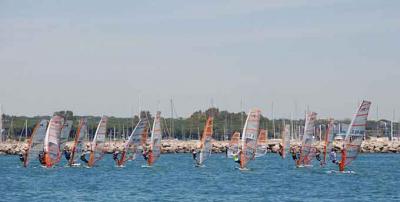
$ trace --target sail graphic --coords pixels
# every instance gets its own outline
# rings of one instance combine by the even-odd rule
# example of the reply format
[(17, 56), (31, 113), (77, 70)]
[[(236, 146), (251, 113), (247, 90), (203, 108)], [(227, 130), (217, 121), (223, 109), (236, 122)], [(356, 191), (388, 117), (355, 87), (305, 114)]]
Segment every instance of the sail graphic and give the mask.
[(117, 161), (118, 166), (123, 166), (126, 161), (129, 160), (133, 160), (138, 152), (146, 146), (148, 131), (148, 127), (149, 123), (147, 118), (141, 118), (135, 128), (132, 132), (125, 144), (124, 149), (121, 155), (121, 158)]
[(328, 124), (328, 128), (327, 128), (325, 137), (324, 142), (323, 154), (323, 158), (321, 162), (321, 166), (325, 166), (326, 164), (327, 157), (333, 146), (333, 142), (334, 138), (333, 132), (334, 120), (332, 119), (330, 119)]
[(24, 167), (28, 166), (30, 162), (36, 159), (37, 161), (39, 153), (43, 151), (44, 145), (44, 139), (46, 135), (46, 132), (48, 124), (48, 120), (42, 120), (38, 123), (37, 123), (28, 141), (28, 146), (26, 152), (26, 156), (24, 159)]
[(63, 147), (68, 140), (70, 134), (72, 129), (73, 123), (73, 121), (72, 120), (68, 120), (66, 121), (65, 122), (63, 128), (61, 132), (60, 142), (61, 148)]
[(198, 159), (197, 164), (202, 165), (207, 158), (211, 155), (212, 149), (212, 144), (213, 126), (213, 117), (209, 117), (207, 120), (203, 133), (201, 138), (200, 147), (200, 155)]
[(256, 157), (260, 157), (266, 155), (267, 151), (267, 139), (266, 130), (260, 130), (260, 132), (258, 136), (257, 143)]
[(89, 167), (93, 167), (97, 161), (98, 161), (103, 157), (104, 153), (104, 147), (106, 139), (106, 134), (108, 119), (108, 117), (104, 116), (103, 116), (100, 121), (96, 130), (96, 132), (92, 142), (91, 141), (90, 150), (90, 156), (88, 164)]
[(314, 147), (313, 146), (315, 140), (313, 136), (314, 134), (315, 120), (316, 122), (317, 113), (313, 112), (309, 112), (306, 116), (306, 120), (305, 124), (304, 133), (302, 140), (302, 142), (299, 161), (298, 159), (297, 164), (297, 166), (307, 166), (311, 165), (311, 164), (316, 152), (316, 148)]
[(290, 125), (286, 124), (283, 132), (281, 146), (282, 144), (282, 158), (285, 159), (287, 154), (289, 153), (290, 147)]
[(161, 142), (162, 138), (161, 123), (161, 112), (157, 112), (156, 115), (156, 117), (154, 119), (153, 126), (152, 130), (151, 135), (150, 152), (148, 160), (148, 165), (153, 165), (156, 160), (160, 157), (161, 151)]
[(71, 167), (77, 161), (79, 152), (83, 152), (84, 144), (84, 140), (87, 136), (88, 132), (87, 123), (87, 119), (83, 118), (81, 118), (74, 138), (74, 142), (71, 148), (71, 157), (68, 163)]
[(237, 153), (239, 149), (240, 133), (241, 132), (235, 132), (232, 136), (230, 142), (229, 141), (228, 152), (228, 158), (232, 158), (234, 154), (236, 154)]
[(249, 161), (254, 159), (255, 157), (257, 146), (257, 138), (259, 131), (259, 126), (261, 111), (258, 109), (252, 109), (249, 114), (246, 120), (241, 141), (240, 161), (240, 165), (241, 169), (245, 169)]
[(60, 116), (56, 115), (50, 120), (49, 125), (47, 129), (46, 135), (44, 140), (44, 144), (45, 160), (46, 167), (52, 167), (57, 163), (59, 162), (61, 154), (60, 149), (60, 139), (61, 131), (64, 123), (64, 118)]
[(346, 166), (350, 164), (354, 160), (355, 160), (360, 150), (361, 146), (365, 133), (369, 111), (370, 110), (371, 102), (367, 101), (363, 101), (360, 105), (356, 113), (353, 118), (351, 123), (346, 134), (344, 142), (344, 147), (341, 153), (342, 153), (341, 161), (339, 165), (339, 170), (344, 171)]

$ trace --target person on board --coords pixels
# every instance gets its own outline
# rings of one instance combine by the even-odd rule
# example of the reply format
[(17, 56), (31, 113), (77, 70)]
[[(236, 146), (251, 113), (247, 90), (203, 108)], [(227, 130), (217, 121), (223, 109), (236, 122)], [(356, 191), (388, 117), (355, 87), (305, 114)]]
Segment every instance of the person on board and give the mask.
[(242, 151), (240, 149), (238, 152), (233, 154), (233, 158), (234, 162), (238, 163), (239, 165), (241, 162), (240, 156)]
[(147, 155), (147, 159), (145, 160), (149, 160), (151, 161), (153, 160), (149, 158), (152, 158), (152, 151), (153, 150), (149, 149), (146, 155)]
[(291, 150), (292, 159), (295, 161), (297, 160), (296, 148), (295, 150), (294, 146)]
[(192, 149), (192, 156), (193, 160), (197, 160), (197, 153), (195, 149)]
[(321, 154), (319, 150), (317, 148), (316, 153), (316, 159), (317, 161), (321, 161)]
[(278, 153), (282, 158), (283, 156), (283, 147), (280, 143), (279, 145)]
[(43, 165), (45, 165), (46, 164), (45, 159), (45, 153), (46, 152), (43, 151), (39, 152), (38, 156), (40, 164)]
[(229, 147), (227, 146), (225, 146), (225, 155), (227, 159), (228, 157), (228, 153)]
[(71, 159), (71, 152), (68, 147), (65, 147), (63, 151), (65, 159), (68, 161)]
[(84, 150), (83, 149), (80, 156), (80, 160), (86, 163), (87, 165), (89, 163), (87, 159), (86, 160), (86, 156), (87, 152)]
[(329, 157), (332, 162), (332, 163), (337, 164), (338, 164), (336, 153), (334, 149), (331, 149), (331, 152), (329, 153)]
[(113, 160), (117, 162), (118, 162), (119, 158), (118, 159), (119, 153), (119, 151), (115, 149), (114, 148), (113, 156)]

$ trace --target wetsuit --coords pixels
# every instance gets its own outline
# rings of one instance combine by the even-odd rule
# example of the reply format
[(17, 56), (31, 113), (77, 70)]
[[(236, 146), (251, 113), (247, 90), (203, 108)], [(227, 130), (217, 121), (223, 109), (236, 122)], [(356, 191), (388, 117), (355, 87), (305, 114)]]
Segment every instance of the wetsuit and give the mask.
[(113, 155), (113, 159), (114, 161), (118, 161), (118, 157), (119, 153), (118, 152), (114, 152)]
[(193, 151), (192, 154), (193, 160), (196, 160), (197, 156), (197, 152), (195, 151)]
[(297, 160), (297, 156), (296, 152), (292, 152), (292, 158), (293, 160)]
[(332, 163), (337, 164), (338, 164), (336, 157), (336, 152), (332, 151), (329, 153), (329, 157), (332, 162)]
[(44, 152), (40, 152), (38, 156), (39, 157), (39, 161), (41, 165), (45, 165), (45, 158), (44, 160), (45, 156)]
[(82, 153), (80, 157), (80, 160), (86, 163), (88, 163), (88, 161), (85, 156), (86, 156), (86, 153)]
[(142, 155), (143, 155), (144, 160), (148, 161), (146, 160), (148, 160), (148, 156), (146, 152), (144, 151)]
[(234, 156), (233, 154), (233, 159), (235, 162), (240, 164), (241, 163), (238, 155), (236, 153)]
[(322, 161), (321, 160), (320, 152), (317, 152), (316, 154), (316, 158), (318, 161)]
[(71, 152), (67, 151), (69, 150), (64, 150), (64, 155), (66, 160), (69, 161), (71, 157)]
[(24, 162), (25, 161), (25, 157), (24, 154), (20, 153), (22, 154), (19, 154), (19, 158), (21, 162)]

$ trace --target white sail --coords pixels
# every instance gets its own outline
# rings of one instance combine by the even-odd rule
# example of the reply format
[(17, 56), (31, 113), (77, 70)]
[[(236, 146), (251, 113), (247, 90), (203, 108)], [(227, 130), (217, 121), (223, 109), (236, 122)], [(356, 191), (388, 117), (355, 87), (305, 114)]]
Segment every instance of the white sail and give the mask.
[(240, 136), (240, 132), (236, 132), (232, 135), (228, 148), (228, 158), (232, 158), (234, 154), (237, 154), (239, 149)]
[(259, 131), (259, 125), (260, 121), (261, 111), (257, 109), (252, 109), (254, 110), (251, 110), (248, 116), (243, 130), (241, 143), (241, 147), (240, 164), (241, 168), (245, 168), (249, 161), (254, 159), (256, 153), (257, 145), (257, 139)]
[(28, 143), (27, 154), (27, 158), (25, 159), (24, 166), (27, 167), (30, 162), (36, 162), (33, 160), (37, 160), (38, 158), (39, 153), (43, 151), (44, 145), (44, 139), (45, 137), (48, 124), (48, 120), (41, 120), (37, 125), (32, 133)]
[(60, 151), (60, 139), (61, 131), (63, 126), (64, 118), (56, 115), (50, 120), (49, 124), (44, 141), (45, 161), (47, 167), (51, 167), (57, 163), (60, 159), (61, 154)]
[(309, 112), (306, 116), (306, 120), (305, 124), (304, 133), (302, 140), (301, 150), (300, 154), (300, 158), (297, 163), (298, 166), (303, 165), (307, 166), (312, 164), (312, 160), (315, 156), (315, 149), (313, 145), (315, 141), (314, 134), (315, 120), (316, 122), (317, 113), (313, 112)]
[(286, 158), (287, 154), (289, 154), (290, 146), (290, 125), (286, 124), (284, 130), (282, 138), (282, 145), (283, 149), (282, 150), (282, 158)]
[(365, 133), (367, 122), (367, 120), (371, 104), (371, 102), (367, 101), (363, 101), (360, 105), (357, 111), (352, 120), (349, 128), (348, 128), (344, 142), (344, 149), (345, 155), (344, 157), (342, 153), (342, 159), (341, 163), (342, 168), (341, 170), (343, 171), (345, 166), (349, 164), (354, 160), (355, 160), (360, 150), (361, 146)]
[(106, 134), (108, 119), (108, 117), (104, 116), (103, 116), (100, 121), (97, 128), (95, 135), (92, 142), (91, 143), (91, 152), (89, 161), (88, 166), (90, 166), (90, 167), (94, 165), (96, 161), (100, 160), (104, 154), (104, 147), (106, 139)]
[(63, 145), (67, 142), (71, 132), (73, 124), (73, 121), (72, 120), (69, 120), (65, 121), (63, 128), (61, 132), (60, 142), (62, 146), (61, 147), (63, 147)]

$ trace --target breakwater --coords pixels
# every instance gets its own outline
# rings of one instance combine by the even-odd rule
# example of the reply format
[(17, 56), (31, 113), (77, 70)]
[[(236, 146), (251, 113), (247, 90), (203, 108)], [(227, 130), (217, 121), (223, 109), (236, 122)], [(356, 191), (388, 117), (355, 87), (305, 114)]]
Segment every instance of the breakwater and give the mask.
[[(362, 153), (400, 153), (400, 141), (390, 141), (385, 138), (375, 138), (373, 139), (367, 140), (362, 143), (361, 150)], [(199, 141), (195, 140), (190, 140), (186, 141), (180, 140), (162, 140), (162, 153), (189, 153), (192, 149), (196, 149), (199, 145)], [(16, 155), (20, 153), (27, 144), (26, 142), (9, 141), (5, 142), (0, 142), (0, 155)], [(111, 153), (115, 150), (122, 151), (124, 143), (123, 141), (113, 141), (105, 144), (105, 149), (107, 153)], [(224, 153), (229, 144), (229, 141), (213, 141), (213, 153)], [(277, 152), (279, 148), (280, 139), (272, 139), (267, 142), (269, 152)], [(335, 141), (333, 144), (336, 149), (341, 149), (343, 144), (341, 141)], [(291, 147), (299, 147), (302, 143), (299, 141), (291, 141)], [(318, 149), (322, 151), (323, 146), (323, 142), (316, 142), (314, 146)], [(70, 146), (73, 142), (69, 142), (65, 145)], [(85, 143), (89, 145), (89, 142)]]

